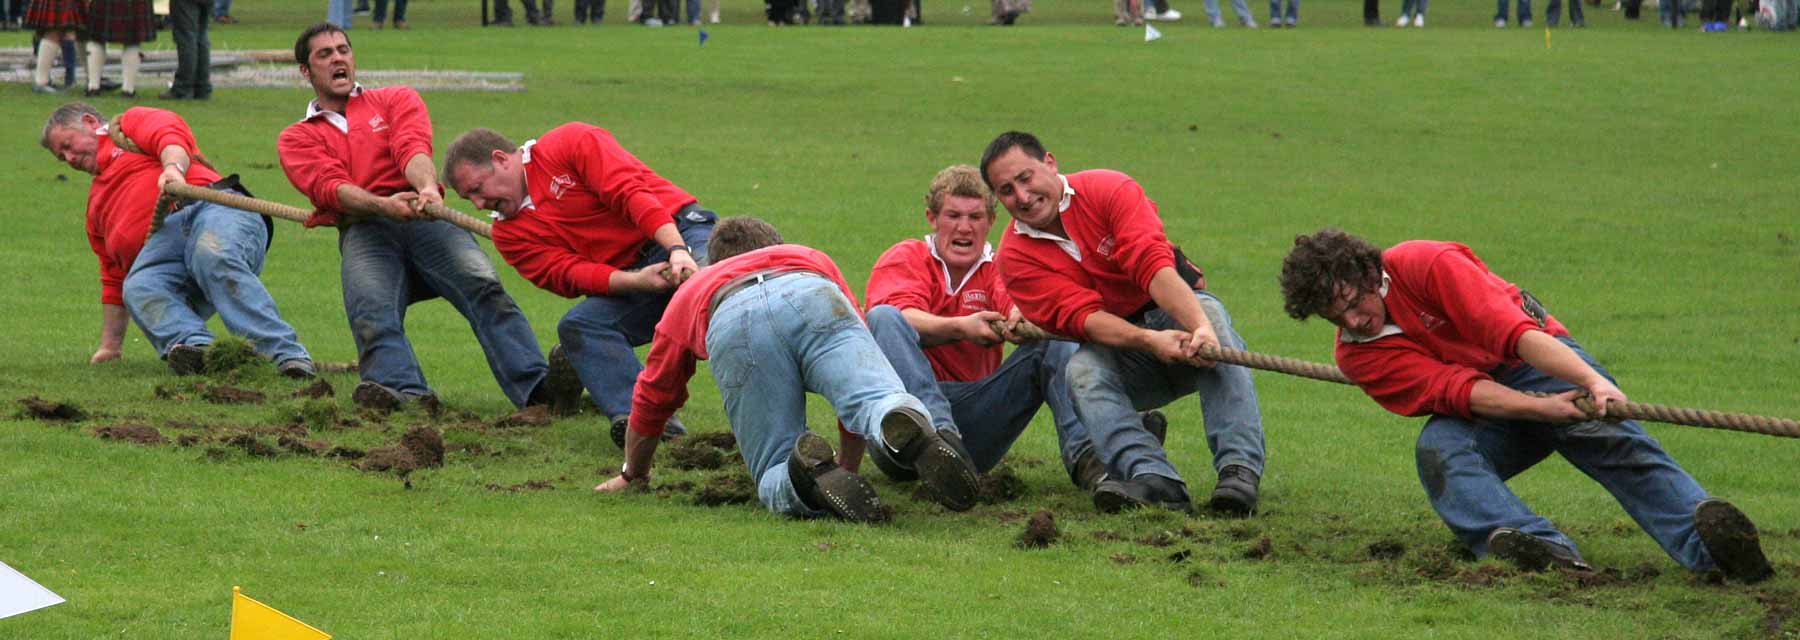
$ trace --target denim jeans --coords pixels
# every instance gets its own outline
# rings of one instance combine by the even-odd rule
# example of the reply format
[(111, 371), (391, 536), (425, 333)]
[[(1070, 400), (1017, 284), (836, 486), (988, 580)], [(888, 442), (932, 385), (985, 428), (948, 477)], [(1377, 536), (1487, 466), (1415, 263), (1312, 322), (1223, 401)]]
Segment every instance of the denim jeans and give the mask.
[[(1286, 4), (1285, 23), (1290, 25), (1297, 24), (1298, 18), (1298, 14), (1299, 0), (1287, 0)], [(1270, 0), (1269, 24), (1273, 25), (1282, 20), (1283, 17), (1281, 0)]]
[(431, 393), (404, 329), (405, 313), (411, 303), (440, 296), (453, 305), (469, 322), (503, 393), (516, 406), (524, 406), (547, 372), (546, 361), (525, 315), (504, 289), (491, 262), (470, 233), (444, 221), (400, 221), (376, 217), (340, 229), (341, 274), (345, 308), (359, 356), (361, 378), (409, 395)]
[(257, 352), (277, 362), (311, 357), (298, 340), (295, 330), (280, 316), (275, 302), (259, 277), (270, 239), (269, 227), (262, 217), (214, 203), (194, 203), (166, 217), (163, 227), (148, 238), (123, 282), (123, 297), (129, 314), (161, 356), (176, 344), (205, 345), (214, 342), (205, 320), (216, 311), (228, 330), (249, 340)]
[(209, 97), (214, 87), (210, 80), (210, 40), (208, 34), (211, 10), (210, 0), (172, 0), (170, 4), (170, 31), (177, 50), (177, 68), (170, 92), (178, 95), (188, 97)]
[[(1564, 0), (1548, 0), (1545, 10), (1544, 20), (1551, 26), (1557, 26), (1559, 19), (1559, 11)], [(1581, 0), (1569, 0), (1568, 5), (1568, 14), (1571, 24), (1580, 24), (1584, 22), (1584, 14)]]
[[(649, 343), (674, 291), (669, 292), (589, 296), (569, 310), (558, 323), (558, 336), (582, 383), (603, 415), (611, 418), (629, 414), (633, 386), (642, 367), (633, 348)], [(705, 248), (717, 220), (717, 214), (694, 204), (678, 212), (674, 221), (696, 262), (705, 263)], [(645, 244), (639, 258), (629, 269), (637, 269), (669, 259), (669, 251), (652, 241)]]
[[(1419, 476), (1433, 507), (1456, 536), (1478, 556), (1486, 556), (1486, 537), (1497, 527), (1512, 527), (1574, 550), (1577, 546), (1543, 517), (1531, 512), (1505, 482), (1556, 452), (1611, 493), (1631, 517), (1678, 563), (1700, 572), (1715, 566), (1694, 528), (1694, 509), (1708, 494), (1635, 421), (1592, 421), (1563, 425), (1516, 421), (1469, 420), (1440, 415), (1429, 418), (1418, 439), (1416, 453)], [(1556, 393), (1575, 388), (1531, 366), (1522, 364), (1496, 374), (1494, 381), (1514, 390)], [(1612, 376), (1570, 337), (1559, 338), (1608, 380)]]
[(326, 21), (344, 30), (352, 29), (353, 5), (352, 0), (329, 0), (327, 17)]
[(1093, 447), (1075, 413), (1066, 377), (1066, 364), (1079, 345), (1064, 341), (1040, 341), (1018, 346), (995, 371), (977, 381), (939, 381), (919, 344), (920, 336), (895, 306), (879, 305), (869, 309), (866, 315), (871, 333), (910, 394), (918, 398), (928, 408), (936, 428), (960, 433), (977, 469), (984, 473), (998, 464), (1044, 403), (1050, 406), (1065, 468), (1069, 470), (1083, 451)]
[(774, 513), (805, 517), (823, 515), (801, 502), (787, 474), (787, 459), (797, 438), (806, 430), (806, 391), (820, 394), (830, 402), (846, 430), (862, 437), (870, 448), (883, 446), (879, 425), (884, 415), (903, 406), (929, 416), (926, 406), (907, 392), (849, 301), (831, 280), (815, 274), (794, 272), (743, 287), (719, 302), (710, 320), (706, 346), (711, 358), (711, 371), (720, 390), (726, 412), (761, 502)]
[[(1517, 8), (1517, 19), (1520, 24), (1531, 19), (1531, 4), (1530, 0), (1516, 0)], [(1497, 0), (1497, 8), (1495, 16), (1495, 20), (1506, 20), (1508, 17), (1508, 4), (1507, 0)]]
[[(1110, 477), (1127, 479), (1151, 473), (1181, 481), (1157, 439), (1143, 427), (1138, 411), (1160, 407), (1189, 394), (1199, 394), (1208, 446), (1212, 454), (1215, 471), (1236, 463), (1262, 475), (1264, 457), (1264, 436), (1256, 390), (1249, 368), (1223, 364), (1208, 368), (1163, 363), (1151, 354), (1087, 342), (1080, 347), (1068, 363), (1068, 377), (1077, 413)], [(1223, 346), (1244, 349), (1245, 343), (1235, 331), (1224, 305), (1208, 291), (1194, 292)], [(1151, 330), (1177, 329), (1179, 324), (1160, 309), (1149, 312), (1137, 326)]]
[[(386, 21), (389, 0), (375, 0), (371, 17), (375, 24), (380, 25)], [(393, 0), (393, 19), (396, 24), (405, 22), (408, 0)]]
[(1427, 8), (1429, 0), (1403, 0), (1399, 16), (1404, 17), (1410, 17), (1416, 15), (1425, 15), (1427, 12)]
[[(1234, 13), (1242, 22), (1253, 23), (1254, 19), (1246, 0), (1231, 0), (1231, 5)], [(1209, 21), (1216, 23), (1222, 20), (1219, 0), (1205, 0), (1204, 9)]]
[(214, 0), (213, 7), (213, 16), (215, 19), (219, 17), (229, 16), (232, 0)]

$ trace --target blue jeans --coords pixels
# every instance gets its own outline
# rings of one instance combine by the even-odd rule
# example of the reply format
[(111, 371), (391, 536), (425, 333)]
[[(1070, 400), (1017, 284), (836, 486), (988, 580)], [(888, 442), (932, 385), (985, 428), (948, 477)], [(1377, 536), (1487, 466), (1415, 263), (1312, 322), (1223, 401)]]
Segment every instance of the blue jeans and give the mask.
[[(558, 336), (582, 383), (603, 415), (610, 418), (627, 415), (631, 407), (633, 386), (642, 367), (633, 348), (650, 342), (655, 328), (673, 295), (673, 291), (656, 293), (589, 296), (569, 310), (558, 323)], [(717, 220), (716, 213), (692, 204), (676, 214), (675, 222), (694, 259), (703, 265), (706, 259), (705, 249)], [(637, 269), (669, 259), (668, 251), (651, 240), (645, 244), (639, 258), (629, 269)]]
[[(1497, 527), (1512, 527), (1575, 551), (1575, 544), (1543, 517), (1532, 512), (1507, 486), (1505, 482), (1555, 452), (1609, 491), (1633, 519), (1677, 562), (1696, 571), (1710, 570), (1715, 564), (1694, 529), (1694, 510), (1708, 495), (1635, 421), (1592, 421), (1563, 425), (1518, 421), (1469, 420), (1440, 415), (1430, 418), (1419, 436), (1416, 452), (1419, 476), (1433, 507), (1456, 536), (1478, 556), (1486, 556), (1486, 537)], [(1496, 374), (1494, 381), (1514, 390), (1556, 393), (1575, 388), (1531, 366), (1524, 363)], [(1611, 375), (1570, 337), (1559, 338), (1610, 381)]]
[(1414, 15), (1425, 15), (1427, 11), (1428, 0), (1403, 0), (1399, 15), (1402, 17), (1410, 17)]
[[(1557, 26), (1559, 19), (1559, 11), (1564, 0), (1549, 0), (1545, 8), (1545, 21), (1552, 26)], [(1568, 5), (1568, 14), (1571, 24), (1580, 24), (1584, 22), (1584, 15), (1581, 0), (1569, 0)]]
[[(1234, 14), (1243, 22), (1250, 23), (1254, 21), (1246, 0), (1231, 0), (1231, 4)], [(1205, 0), (1204, 9), (1209, 21), (1216, 23), (1222, 20), (1219, 0)]]
[(262, 217), (214, 203), (194, 203), (166, 217), (163, 227), (148, 238), (123, 282), (123, 297), (128, 312), (161, 356), (176, 344), (205, 345), (214, 342), (205, 320), (216, 311), (228, 330), (249, 340), (256, 351), (278, 363), (298, 358), (310, 358), (292, 327), (280, 317), (276, 304), (259, 277), (270, 239), (269, 227)]
[(214, 7), (213, 16), (215, 19), (219, 17), (229, 16), (232, 0), (214, 0)]
[[(1286, 4), (1285, 23), (1290, 25), (1297, 24), (1299, 0), (1287, 0)], [(1281, 0), (1270, 0), (1269, 24), (1273, 25), (1282, 20), (1283, 15), (1282, 10), (1282, 4)]]
[[(386, 21), (389, 0), (375, 0), (371, 17), (375, 24), (379, 25)], [(394, 9), (393, 16), (395, 23), (405, 23), (408, 0), (393, 0)]]
[(787, 459), (797, 438), (807, 429), (805, 392), (819, 393), (830, 402), (846, 430), (862, 437), (870, 448), (883, 446), (879, 426), (884, 415), (903, 406), (929, 416), (926, 406), (907, 392), (849, 301), (832, 281), (816, 274), (793, 272), (743, 287), (719, 302), (710, 320), (706, 346), (731, 426), (762, 503), (775, 513), (804, 517), (824, 515), (802, 503), (787, 474)]
[(977, 381), (939, 381), (919, 344), (920, 336), (895, 306), (879, 305), (868, 310), (866, 317), (871, 332), (908, 392), (922, 401), (929, 410), (937, 429), (959, 432), (978, 470), (985, 472), (998, 464), (1044, 403), (1050, 405), (1065, 469), (1070, 469), (1082, 452), (1093, 447), (1076, 415), (1066, 379), (1066, 364), (1079, 345), (1064, 341), (1041, 341), (1018, 346), (995, 371)]
[(326, 21), (344, 30), (352, 29), (353, 3), (349, 0), (329, 0), (327, 17)]
[(516, 406), (524, 406), (547, 372), (546, 362), (526, 317), (504, 289), (491, 262), (470, 233), (442, 220), (405, 222), (376, 217), (340, 229), (341, 274), (345, 308), (359, 356), (361, 378), (411, 396), (431, 393), (404, 329), (406, 309), (411, 303), (441, 296), (451, 303), (469, 322), (503, 393)]
[[(1199, 394), (1208, 446), (1212, 453), (1215, 471), (1235, 463), (1262, 475), (1264, 456), (1264, 437), (1255, 385), (1249, 368), (1219, 363), (1210, 369), (1162, 362), (1150, 353), (1115, 348), (1097, 343), (1083, 344), (1068, 362), (1068, 378), (1078, 415), (1110, 477), (1128, 479), (1150, 473), (1181, 481), (1161, 444), (1143, 426), (1138, 412), (1160, 407), (1189, 394)], [(1194, 292), (1223, 346), (1246, 349), (1222, 303), (1208, 291)], [(1148, 330), (1178, 329), (1178, 324), (1160, 309), (1148, 313), (1137, 325)]]
[[(1531, 4), (1530, 0), (1516, 0), (1517, 8), (1517, 17), (1520, 24), (1531, 19)], [(1495, 20), (1506, 20), (1508, 17), (1508, 7), (1507, 0), (1497, 0), (1497, 8), (1495, 16)]]

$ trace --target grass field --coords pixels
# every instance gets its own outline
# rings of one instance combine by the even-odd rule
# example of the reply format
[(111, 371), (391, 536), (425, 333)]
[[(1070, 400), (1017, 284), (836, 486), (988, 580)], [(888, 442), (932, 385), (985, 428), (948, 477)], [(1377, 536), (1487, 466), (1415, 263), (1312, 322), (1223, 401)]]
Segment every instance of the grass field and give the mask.
[[(307, 438), (366, 449), (433, 418), (409, 413), (344, 428), (354, 374), (330, 374), (337, 400), (302, 402), (264, 371), (242, 382), (271, 394), (261, 406), (158, 398), (157, 387), (190, 398), (133, 328), (121, 363), (86, 366), (99, 335), (95, 264), (82, 232), (87, 177), (51, 160), (35, 143), (40, 123), (60, 99), (0, 86), (0, 144), (14, 159), (0, 177), (0, 207), (10, 225), (0, 252), (14, 282), (0, 317), (0, 401), (30, 396), (77, 403), (93, 416), (76, 424), (0, 417), (0, 559), (68, 598), (68, 603), (0, 622), (0, 638), (222, 637), (233, 585), (341, 638), (897, 637), (1800, 637), (1800, 442), (1656, 424), (1649, 428), (1704, 485), (1757, 518), (1780, 577), (1756, 587), (1712, 585), (1674, 566), (1601, 488), (1555, 459), (1513, 481), (1513, 489), (1575, 538), (1602, 578), (1532, 575), (1460, 558), (1417, 485), (1411, 444), (1421, 421), (1389, 415), (1352, 389), (1273, 375), (1258, 376), (1270, 452), (1261, 515), (1244, 521), (1145, 513), (1101, 517), (1065, 480), (1045, 414), (1011, 455), (1023, 496), (956, 515), (910, 496), (911, 487), (876, 480), (898, 521), (882, 528), (783, 520), (750, 505), (695, 507), (689, 488), (735, 472), (658, 470), (658, 494), (598, 497), (587, 490), (621, 462), (596, 416), (543, 427), (477, 428), (509, 413), (462, 318), (441, 301), (414, 306), (408, 330), (431, 382), (449, 405), (447, 465), (398, 478), (335, 459), (286, 453), (269, 460), (212, 440), (228, 432), (314, 420)], [(830, 251), (858, 289), (883, 248), (925, 231), (919, 199), (935, 170), (975, 159), (992, 135), (1012, 127), (1039, 133), (1067, 170), (1106, 167), (1134, 174), (1158, 203), (1170, 234), (1201, 264), (1254, 350), (1326, 361), (1330, 326), (1283, 316), (1275, 276), (1292, 236), (1336, 224), (1376, 240), (1447, 239), (1470, 243), (1497, 272), (1535, 291), (1638, 400), (1800, 418), (1800, 213), (1796, 213), (1794, 34), (1673, 32), (1590, 7), (1587, 30), (1493, 30), (1488, 2), (1436, 3), (1428, 30), (1360, 27), (1360, 2), (1308, 0), (1299, 30), (1206, 29), (1199, 2), (1176, 3), (1189, 17), (1146, 45), (1140, 29), (1112, 28), (1105, 3), (1045, 0), (1014, 29), (981, 27), (986, 7), (927, 1), (924, 28), (765, 28), (758, 7), (731, 3), (703, 47), (691, 29), (622, 26), (619, 0), (604, 27), (478, 29), (474, 1), (413, 0), (410, 32), (354, 30), (360, 68), (524, 71), (525, 93), (428, 93), (440, 149), (460, 131), (487, 125), (522, 140), (570, 119), (604, 125), (643, 160), (721, 213), (764, 216), (794, 241)], [(221, 88), (209, 103), (171, 103), (194, 127), (208, 156), (266, 198), (303, 205), (275, 165), (275, 133), (302, 115), (309, 91)], [(315, 357), (340, 362), (356, 356), (342, 313), (334, 232), (281, 227), (264, 278)], [(285, 48), (325, 4), (238, 0), (240, 25), (213, 29), (214, 48)], [(1200, 493), (1211, 489), (1197, 400), (1170, 406), (1172, 458)], [(501, 268), (547, 349), (567, 302)], [(144, 423), (200, 444), (139, 446), (94, 438), (98, 426)], [(716, 391), (703, 373), (683, 417), (700, 431), (726, 431)], [(1014, 549), (1026, 513), (1053, 510), (1064, 539), (1046, 550)], [(813, 429), (827, 432), (830, 411), (814, 402)], [(96, 103), (110, 114), (129, 105), (115, 96)], [(0, 46), (24, 46), (29, 36), (5, 33)]]

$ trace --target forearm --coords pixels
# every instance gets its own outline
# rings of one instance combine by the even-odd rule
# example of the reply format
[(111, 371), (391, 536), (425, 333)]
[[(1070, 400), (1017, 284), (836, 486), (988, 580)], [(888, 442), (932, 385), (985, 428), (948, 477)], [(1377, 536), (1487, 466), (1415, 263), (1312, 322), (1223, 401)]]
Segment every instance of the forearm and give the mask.
[(191, 164), (191, 159), (188, 153), (181, 147), (177, 145), (168, 145), (160, 149), (158, 156), (162, 165), (166, 168), (172, 165), (178, 171), (185, 174)]
[(964, 339), (957, 318), (949, 318), (938, 316), (916, 308), (902, 309), (901, 314), (910, 326), (920, 335), (920, 347), (933, 347), (958, 341)]
[(1191, 332), (1211, 327), (1210, 322), (1195, 296), (1193, 287), (1185, 282), (1173, 268), (1166, 267), (1157, 271), (1153, 277), (1148, 291), (1158, 307), (1179, 323), (1182, 329)]
[(375, 195), (360, 187), (347, 183), (337, 186), (336, 193), (341, 209), (349, 214), (369, 216), (380, 216), (387, 215), (383, 204), (384, 198)]
[(119, 351), (122, 347), (122, 342), (129, 318), (127, 311), (122, 305), (108, 304), (102, 304), (102, 322), (100, 344), (100, 350)]
[(1598, 372), (1563, 342), (1539, 330), (1528, 330), (1519, 338), (1515, 350), (1516, 355), (1526, 363), (1558, 379), (1576, 386), (1586, 388), (1604, 379)]
[(1092, 313), (1085, 319), (1083, 327), (1088, 341), (1118, 348), (1139, 351), (1150, 351), (1146, 338), (1149, 332), (1111, 313), (1101, 310)]
[(680, 234), (679, 229), (675, 223), (671, 222), (662, 225), (657, 228), (654, 234), (653, 238), (659, 246), (666, 248), (677, 246), (685, 246), (685, 242)]
[(427, 154), (417, 153), (410, 158), (405, 165), (404, 172), (405, 177), (418, 193), (426, 193), (443, 194), (437, 180), (435, 168), (431, 157)]
[(634, 430), (627, 430), (625, 447), (626, 455), (626, 469), (633, 478), (648, 478), (652, 469), (654, 454), (659, 444), (660, 439), (655, 437), (644, 437)]
[(1530, 396), (1489, 380), (1481, 380), (1476, 382), (1471, 391), (1469, 406), (1471, 413), (1479, 417), (1500, 420), (1520, 420), (1546, 422), (1554, 420), (1554, 414), (1547, 411), (1550, 403), (1567, 404), (1552, 397)]

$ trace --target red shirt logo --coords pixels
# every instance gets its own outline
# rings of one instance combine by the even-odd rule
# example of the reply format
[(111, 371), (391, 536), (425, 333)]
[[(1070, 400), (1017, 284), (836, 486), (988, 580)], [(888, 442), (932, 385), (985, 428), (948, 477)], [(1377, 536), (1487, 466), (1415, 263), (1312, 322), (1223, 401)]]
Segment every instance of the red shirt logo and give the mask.
[(1433, 331), (1444, 323), (1444, 321), (1426, 312), (1419, 312), (1419, 319), (1423, 327), (1428, 331)]
[(1110, 258), (1111, 254), (1115, 248), (1115, 239), (1111, 236), (1107, 236), (1100, 241), (1096, 247), (1095, 251), (1101, 256)]
[(368, 123), (372, 132), (379, 132), (388, 129), (387, 124), (380, 114), (378, 114), (371, 118)]
[(552, 178), (548, 187), (552, 199), (560, 199), (569, 188), (575, 185), (575, 181), (569, 174), (563, 174)]
[(990, 306), (990, 298), (984, 290), (970, 290), (962, 293), (961, 298), (961, 305), (964, 310), (971, 312), (988, 310)]

